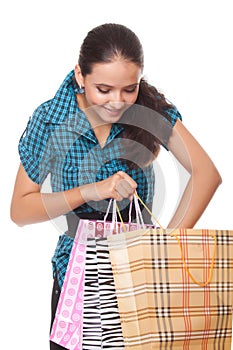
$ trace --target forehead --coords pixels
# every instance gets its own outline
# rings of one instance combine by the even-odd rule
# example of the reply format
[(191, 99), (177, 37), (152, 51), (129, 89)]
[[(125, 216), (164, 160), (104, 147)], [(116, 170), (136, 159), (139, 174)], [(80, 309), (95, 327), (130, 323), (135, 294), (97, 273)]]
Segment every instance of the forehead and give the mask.
[(141, 77), (142, 69), (137, 65), (133, 62), (121, 59), (119, 59), (109, 63), (98, 63), (93, 65), (91, 74), (87, 75), (86, 78), (90, 83), (99, 84), (103, 84), (115, 86), (124, 86), (132, 84), (138, 83)]

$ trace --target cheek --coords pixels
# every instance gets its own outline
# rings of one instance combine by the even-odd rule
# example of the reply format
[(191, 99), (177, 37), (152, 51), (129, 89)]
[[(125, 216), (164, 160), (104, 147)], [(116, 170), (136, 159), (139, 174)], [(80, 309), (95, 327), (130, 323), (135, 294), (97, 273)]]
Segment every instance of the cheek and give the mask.
[(138, 95), (136, 95), (130, 98), (128, 98), (130, 99), (126, 101), (129, 103), (134, 104), (136, 102)]
[(104, 103), (106, 99), (105, 97), (99, 94), (96, 90), (90, 89), (85, 89), (85, 96), (87, 100), (90, 105), (99, 105)]
[(136, 101), (138, 96), (138, 92), (133, 93), (135, 94), (125, 94), (124, 99), (126, 103), (130, 104), (134, 104)]

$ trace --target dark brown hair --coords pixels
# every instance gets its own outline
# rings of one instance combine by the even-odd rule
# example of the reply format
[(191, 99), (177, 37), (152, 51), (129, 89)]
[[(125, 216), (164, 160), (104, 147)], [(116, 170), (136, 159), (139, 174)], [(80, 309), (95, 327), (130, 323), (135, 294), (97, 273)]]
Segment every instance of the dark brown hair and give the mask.
[[(143, 70), (144, 62), (143, 48), (138, 38), (133, 31), (123, 25), (111, 23), (107, 23), (99, 26), (93, 29), (88, 33), (81, 46), (79, 57), (79, 63), (83, 77), (91, 73), (93, 65), (97, 63), (108, 63), (119, 57), (136, 64)], [(129, 162), (133, 168), (136, 164), (141, 166), (145, 166), (155, 159), (160, 147), (162, 140), (153, 133), (136, 123), (131, 119), (132, 122), (124, 123), (124, 131), (122, 137), (126, 140), (133, 140), (137, 146), (130, 150), (130, 146), (126, 151), (126, 159), (135, 159), (135, 162)], [(139, 87), (139, 92), (136, 104), (147, 108), (146, 109), (158, 112), (156, 116), (158, 117), (158, 113), (165, 117), (168, 122), (171, 122), (169, 116), (165, 111), (173, 106), (167, 102), (163, 94), (159, 92), (154, 86), (149, 85), (145, 79), (141, 79)], [(150, 151), (143, 152), (145, 148)]]

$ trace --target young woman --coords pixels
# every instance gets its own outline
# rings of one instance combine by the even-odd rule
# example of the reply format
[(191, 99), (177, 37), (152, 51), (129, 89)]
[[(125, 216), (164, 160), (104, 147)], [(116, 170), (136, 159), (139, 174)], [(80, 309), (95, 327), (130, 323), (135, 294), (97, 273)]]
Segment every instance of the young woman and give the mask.
[[(54, 277), (53, 302), (53, 318), (55, 312), (60, 290), (62, 286), (75, 232), (80, 218), (104, 219), (108, 199), (113, 198), (117, 200), (124, 220), (127, 221), (129, 200), (136, 190), (141, 199), (151, 208), (154, 194), (154, 173), (152, 163), (159, 151), (161, 145), (171, 152), (191, 175), (176, 211), (169, 223), (170, 228), (181, 227), (192, 228), (204, 211), (221, 181), (221, 177), (207, 154), (183, 124), (178, 110), (154, 87), (148, 84), (143, 77), (143, 52), (141, 44), (135, 34), (124, 26), (116, 24), (104, 24), (90, 31), (82, 44), (78, 63), (73, 71), (68, 74), (54, 97), (37, 108), (29, 122), (26, 129), (19, 142), (20, 163), (12, 198), (11, 213), (12, 221), (21, 226), (51, 219), (66, 214), (68, 229), (60, 238), (53, 259)], [(53, 193), (41, 193), (41, 186), (49, 173)], [(51, 350), (64, 348), (51, 342)], [(151, 219), (144, 213), (146, 222)]]

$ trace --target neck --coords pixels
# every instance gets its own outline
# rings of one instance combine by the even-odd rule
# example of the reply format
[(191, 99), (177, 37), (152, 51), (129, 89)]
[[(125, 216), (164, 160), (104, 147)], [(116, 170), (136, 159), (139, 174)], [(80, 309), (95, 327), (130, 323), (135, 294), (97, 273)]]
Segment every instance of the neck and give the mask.
[(84, 112), (93, 129), (97, 139), (101, 147), (103, 147), (107, 139), (111, 129), (112, 124), (106, 123), (104, 123), (95, 111), (88, 103), (86, 99), (84, 94), (78, 94), (77, 96), (77, 100), (79, 108)]

